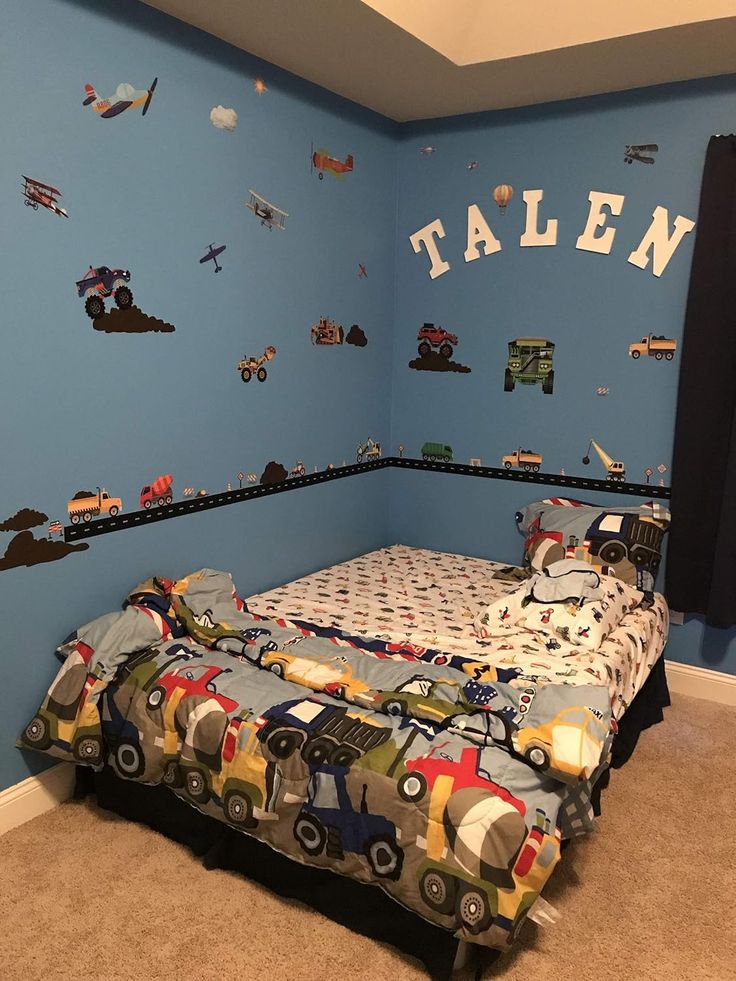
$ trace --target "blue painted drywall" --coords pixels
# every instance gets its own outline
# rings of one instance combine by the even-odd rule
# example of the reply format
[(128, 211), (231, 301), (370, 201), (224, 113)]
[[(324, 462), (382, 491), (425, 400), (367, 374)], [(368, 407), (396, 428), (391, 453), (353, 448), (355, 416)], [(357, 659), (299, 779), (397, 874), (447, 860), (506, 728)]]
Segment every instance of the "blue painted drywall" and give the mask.
[[(736, 77), (728, 77), (523, 109), (405, 125), (400, 133), (398, 165), (399, 199), (392, 423), (392, 449), (403, 443), (406, 456), (418, 456), (424, 441), (450, 443), (459, 463), (474, 457), (493, 467), (519, 446), (544, 454), (544, 471), (604, 477), (604, 469), (594, 453), (587, 469), (580, 463), (591, 436), (615, 459), (624, 461), (630, 481), (645, 482), (644, 469), (670, 465), (680, 354), (670, 363), (628, 357), (628, 345), (650, 332), (681, 340), (694, 234), (687, 235), (660, 278), (627, 262), (628, 255), (639, 243), (658, 204), (696, 221), (703, 163), (709, 136), (732, 131), (736, 106)], [(519, 562), (522, 547), (512, 519), (516, 509), (555, 490), (462, 477), (444, 477), (400, 471), (391, 476), (391, 540)], [(508, 341), (518, 336), (543, 336), (555, 341), (555, 394), (546, 397), (538, 385), (503, 392)], [(700, 622), (672, 629), (668, 657), (736, 674), (736, 631), (704, 630)], [(610, 256), (576, 250), (576, 239), (585, 226), (591, 189), (626, 195), (622, 216), (608, 221), (618, 229)], [(471, 367), (470, 375), (410, 370), (408, 362), (417, 357), (417, 329), (428, 320), (459, 335), (454, 360)], [(545, 189), (540, 215), (560, 221), (556, 247), (518, 247), (525, 220), (523, 189)], [(467, 205), (477, 203), (502, 245), (502, 252), (465, 263)], [(438, 248), (451, 270), (431, 281), (426, 254), (414, 255), (408, 236), (439, 216), (447, 233)], [(658, 143), (655, 165), (624, 164), (624, 145), (632, 143)], [(516, 193), (503, 216), (491, 196), (499, 183), (511, 183)], [(596, 395), (598, 387), (608, 387), (609, 395)]]
[[(394, 124), (131, 0), (8, 0), (3, 6), (1, 49), (0, 186), (3, 190), (0, 391), (3, 466), (0, 481), (0, 521), (29, 506), (66, 523), (66, 502), (78, 489), (103, 485), (134, 511), (141, 487), (159, 473), (173, 473), (177, 497), (187, 485), (221, 492), (240, 470), (260, 474), (271, 459), (289, 468), (302, 459), (308, 470), (354, 461), (356, 445), (370, 436), (385, 443), (389, 433), (395, 227)], [(44, 765), (43, 757), (21, 756), (11, 744), (58, 667), (50, 652), (72, 627), (118, 604), (134, 582), (158, 569), (180, 572), (207, 564), (232, 570), (243, 593), (252, 592), (386, 543), (387, 477), (381, 472), (91, 540), (89, 549), (56, 562), (0, 572), (1, 669), (6, 682), (0, 688), (0, 790)], [(145, 313), (176, 325), (172, 334), (107, 334), (95, 332), (74, 287), (88, 265), (129, 268), (135, 301)], [(82, 106), (85, 82), (107, 97), (124, 81), (146, 89), (157, 75), (158, 84), (146, 117), (135, 109), (105, 120)], [(368, 346), (314, 347), (309, 329), (322, 314), (364, 328)], [(23, 207), (21, 173), (61, 188), (69, 219)], [(289, 213), (286, 231), (268, 231), (244, 205), (251, 187)], [(341, 158), (352, 152), (356, 170), (342, 181), (310, 172), (311, 143)], [(236, 363), (272, 344), (278, 348), (265, 383), (242, 383)], [(235, 132), (213, 128), (209, 111), (218, 104), (238, 111)], [(198, 262), (211, 242), (226, 244), (220, 274)], [(269, 90), (259, 97), (252, 83), (262, 75)], [(13, 536), (0, 533), (0, 556)], [(367, 266), (368, 279), (358, 278), (358, 262)]]

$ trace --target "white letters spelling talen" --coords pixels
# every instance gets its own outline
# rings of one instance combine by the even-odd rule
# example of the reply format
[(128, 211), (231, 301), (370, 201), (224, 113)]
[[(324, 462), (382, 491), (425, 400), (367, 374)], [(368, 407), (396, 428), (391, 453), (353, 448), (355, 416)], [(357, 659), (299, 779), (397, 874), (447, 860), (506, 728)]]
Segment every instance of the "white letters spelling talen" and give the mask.
[(523, 199), (527, 207), (526, 218), (526, 226), (519, 243), (521, 247), (538, 246), (555, 246), (557, 243), (558, 219), (549, 219), (546, 223), (544, 232), (538, 232), (538, 210), (544, 194), (542, 189), (524, 190)]
[(695, 227), (695, 222), (685, 217), (678, 215), (674, 221), (674, 232), (670, 238), (669, 233), (669, 218), (667, 209), (657, 205), (652, 215), (653, 220), (637, 249), (629, 255), (628, 262), (642, 269), (647, 268), (649, 261), (649, 249), (652, 249), (652, 273), (659, 278), (666, 267), (683, 237)]
[[(681, 215), (675, 217), (671, 236), (669, 214), (666, 208), (657, 205), (652, 213), (652, 221), (637, 248), (629, 254), (627, 261), (641, 269), (647, 269), (651, 260), (653, 276), (660, 277), (667, 266), (685, 235), (694, 229), (695, 221)], [(609, 218), (621, 215), (626, 196), (611, 192), (589, 191), (588, 198), (590, 204), (585, 227), (576, 240), (576, 249), (607, 255), (611, 253), (617, 232), (615, 226), (606, 224)], [(535, 247), (556, 246), (558, 242), (558, 218), (547, 219), (541, 231), (539, 227), (539, 208), (544, 196), (542, 188), (522, 191), (522, 197), (526, 207), (525, 229), (519, 240), (520, 247)], [(479, 244), (484, 255), (489, 256), (502, 250), (502, 243), (494, 234), (477, 204), (469, 204), (467, 211), (467, 234), (464, 258), (467, 263), (477, 260), (480, 256)], [(446, 234), (441, 218), (437, 218), (409, 236), (413, 251), (418, 254), (425, 248), (430, 262), (429, 277), (435, 279), (449, 271), (451, 264), (440, 256), (437, 240), (445, 238)]]
[(502, 250), (502, 246), (498, 239), (496, 238), (477, 204), (468, 205), (467, 223), (467, 245), (464, 255), (465, 262), (470, 262), (479, 258), (480, 254), (477, 246), (479, 242), (483, 242), (483, 253), (487, 256)]
[(445, 238), (445, 231), (441, 219), (437, 219), (410, 235), (410, 241), (415, 253), (420, 253), (422, 244), (426, 248), (431, 264), (429, 272), (430, 278), (435, 279), (450, 269), (450, 264), (441, 258), (438, 247), (434, 238), (435, 234), (440, 239)]
[(609, 207), (612, 216), (619, 216), (623, 208), (625, 197), (619, 194), (591, 191), (588, 196), (590, 207), (587, 222), (583, 232), (576, 241), (576, 248), (583, 250), (605, 254), (610, 254), (616, 232), (615, 228), (609, 227), (600, 235), (595, 234), (597, 229), (605, 226), (607, 217), (602, 210), (604, 206)]

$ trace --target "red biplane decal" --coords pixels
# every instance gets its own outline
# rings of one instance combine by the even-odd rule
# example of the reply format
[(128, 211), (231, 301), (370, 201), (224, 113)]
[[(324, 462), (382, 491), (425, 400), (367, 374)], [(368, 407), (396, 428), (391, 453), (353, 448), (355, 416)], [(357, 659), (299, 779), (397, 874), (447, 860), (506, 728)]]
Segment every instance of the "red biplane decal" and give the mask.
[(62, 195), (58, 189), (29, 177), (22, 175), (24, 183), (22, 191), (25, 205), (37, 210), (40, 205), (58, 215), (58, 216), (69, 217), (67, 211), (59, 205), (57, 199)]
[(319, 179), (323, 181), (325, 172), (330, 173), (339, 178), (343, 178), (354, 169), (354, 160), (352, 154), (348, 154), (344, 161), (334, 157), (330, 156), (329, 152), (324, 148), (316, 150), (312, 147), (311, 162), (312, 171), (317, 170)]

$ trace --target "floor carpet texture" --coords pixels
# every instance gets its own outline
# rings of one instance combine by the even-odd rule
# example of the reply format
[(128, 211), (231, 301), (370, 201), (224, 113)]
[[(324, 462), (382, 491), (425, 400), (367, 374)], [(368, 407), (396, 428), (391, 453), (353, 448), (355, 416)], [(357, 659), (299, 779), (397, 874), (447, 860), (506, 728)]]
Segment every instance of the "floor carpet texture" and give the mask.
[[(211, 981), (233, 978), (272, 981), (347, 981), (351, 979), (407, 981), (427, 977), (421, 964), (338, 925), (295, 902), (283, 900), (236, 874), (208, 870), (185, 848), (140, 825), (129, 823), (87, 801), (68, 803), (0, 837), (0, 976), (7, 981)], [(569, 846), (544, 895), (562, 916), (553, 928), (525, 924), (516, 951), (484, 970), (483, 977), (522, 981), (736, 981), (736, 709), (675, 695), (664, 723), (644, 733), (631, 762), (612, 775), (596, 833)]]

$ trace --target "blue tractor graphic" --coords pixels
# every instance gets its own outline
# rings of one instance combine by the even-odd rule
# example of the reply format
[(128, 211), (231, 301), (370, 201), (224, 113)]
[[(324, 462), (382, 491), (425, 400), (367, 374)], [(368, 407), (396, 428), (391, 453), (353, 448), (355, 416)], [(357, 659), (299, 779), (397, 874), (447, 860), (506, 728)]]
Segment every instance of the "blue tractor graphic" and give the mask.
[(363, 785), (360, 810), (356, 811), (348, 794), (346, 782), (347, 767), (323, 765), (312, 768), (306, 799), (294, 826), (294, 834), (301, 847), (308, 855), (317, 856), (325, 852), (330, 859), (343, 860), (345, 853), (360, 854), (365, 856), (372, 871), (376, 877), (395, 880), (399, 878), (403, 862), (403, 851), (397, 843), (397, 833), (395, 825), (383, 816), (368, 813), (366, 800), (367, 786)]

